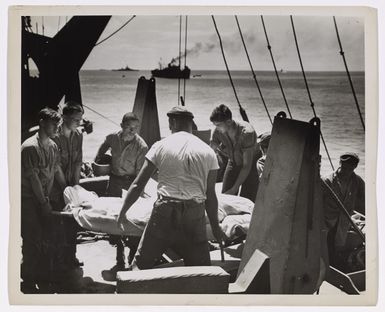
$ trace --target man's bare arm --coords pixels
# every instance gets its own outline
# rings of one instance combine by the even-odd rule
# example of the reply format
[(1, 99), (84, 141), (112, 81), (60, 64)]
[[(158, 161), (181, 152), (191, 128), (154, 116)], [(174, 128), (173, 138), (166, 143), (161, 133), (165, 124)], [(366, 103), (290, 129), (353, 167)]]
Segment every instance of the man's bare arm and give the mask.
[(254, 154), (254, 149), (253, 147), (245, 150), (243, 154), (243, 163), (242, 167), (234, 184), (227, 193), (231, 194), (235, 194), (235, 193), (243, 183), (245, 181), (249, 174), (252, 166)]
[(95, 158), (95, 162), (98, 162), (99, 158), (104, 154), (107, 152), (110, 147), (108, 143), (106, 142), (108, 141), (106, 141), (102, 143), (98, 150), (97, 154)]
[(214, 236), (218, 242), (221, 242), (223, 238), (223, 233), (219, 225), (218, 216), (218, 202), (215, 190), (215, 185), (217, 177), (217, 170), (210, 170), (207, 180), (206, 203), (206, 211), (212, 230)]
[(150, 162), (150, 161), (146, 159), (138, 175), (133, 182), (128, 190), (125, 200), (119, 215), (118, 223), (121, 223), (125, 215), (128, 210), (136, 201), (140, 195), (143, 191), (148, 181), (156, 169), (155, 165)]

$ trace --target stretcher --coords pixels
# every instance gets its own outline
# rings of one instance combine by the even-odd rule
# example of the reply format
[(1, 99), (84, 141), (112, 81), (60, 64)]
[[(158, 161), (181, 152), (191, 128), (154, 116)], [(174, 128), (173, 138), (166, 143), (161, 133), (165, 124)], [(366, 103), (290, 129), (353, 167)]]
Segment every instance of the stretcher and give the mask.
[[(157, 182), (151, 178), (143, 193), (127, 212), (126, 217), (121, 226), (118, 226), (117, 221), (124, 199), (126, 192), (123, 192), (122, 197), (99, 197), (96, 193), (88, 191), (80, 186), (71, 187), (67, 187), (64, 192), (64, 198), (67, 205), (63, 212), (67, 214), (72, 214), (74, 218), (81, 227), (90, 231), (123, 236), (141, 236), (144, 229), (151, 215), (153, 205), (157, 198)], [(246, 233), (248, 229), (254, 205), (249, 199), (237, 196), (224, 194), (220, 194), (220, 186), (216, 187), (218, 202), (218, 219), (225, 234), (229, 240), (242, 233)], [(207, 235), (209, 240), (214, 239), (209, 222), (208, 218), (206, 218)]]

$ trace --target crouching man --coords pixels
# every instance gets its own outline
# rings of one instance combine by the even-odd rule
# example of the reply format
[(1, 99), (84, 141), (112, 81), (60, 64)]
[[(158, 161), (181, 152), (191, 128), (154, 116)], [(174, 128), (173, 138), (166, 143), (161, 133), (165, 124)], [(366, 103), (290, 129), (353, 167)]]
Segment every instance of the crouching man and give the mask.
[[(107, 196), (118, 197), (122, 197), (122, 189), (127, 190), (138, 174), (140, 169), (144, 163), (145, 155), (148, 151), (148, 147), (145, 141), (138, 134), (140, 122), (138, 117), (133, 113), (126, 113), (123, 117), (120, 125), (122, 129), (117, 132), (112, 133), (107, 136), (98, 151), (95, 160), (96, 163), (108, 150), (111, 150), (112, 162), (110, 177), (107, 189)], [(116, 269), (124, 269), (125, 265), (124, 252), (124, 242), (125, 238), (117, 235), (110, 235), (111, 243), (116, 244), (117, 249), (116, 258)], [(133, 241), (132, 245), (139, 243), (132, 237), (128, 238)], [(131, 259), (128, 260), (130, 264)]]

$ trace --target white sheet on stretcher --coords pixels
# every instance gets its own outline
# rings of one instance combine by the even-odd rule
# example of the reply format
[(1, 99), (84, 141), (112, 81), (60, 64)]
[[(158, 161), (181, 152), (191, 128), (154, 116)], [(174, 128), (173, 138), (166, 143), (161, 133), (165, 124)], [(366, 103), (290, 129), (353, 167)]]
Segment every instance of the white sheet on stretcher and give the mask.
[[(139, 198), (126, 213), (126, 217), (121, 228), (117, 224), (117, 219), (124, 200), (125, 192), (121, 198), (113, 197), (99, 197), (94, 193), (86, 190), (80, 186), (67, 187), (64, 192), (65, 201), (72, 210), (74, 217), (80, 226), (91, 231), (120, 235), (140, 236), (142, 233), (150, 217), (157, 194), (156, 192), (157, 182), (151, 179), (144, 190), (144, 197)], [(222, 194), (217, 189), (218, 205), (218, 218), (227, 237), (231, 238), (234, 234), (237, 227), (239, 227), (245, 232), (247, 232), (254, 203), (248, 199), (237, 196)], [(207, 229), (208, 239), (213, 239), (211, 228), (207, 218)]]

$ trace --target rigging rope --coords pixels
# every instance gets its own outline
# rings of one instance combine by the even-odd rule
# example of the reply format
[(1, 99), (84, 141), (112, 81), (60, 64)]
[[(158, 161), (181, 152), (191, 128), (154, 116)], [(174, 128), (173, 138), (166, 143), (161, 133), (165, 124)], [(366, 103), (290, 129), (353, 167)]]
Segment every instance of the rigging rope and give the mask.
[(261, 14), (261, 19), (264, 31), (265, 36), (267, 43), (267, 47), (269, 51), (273, 65), (274, 69), (277, 79), (286, 107), (289, 115), (291, 119), (293, 118), (287, 102), (287, 101), (279, 76), (276, 66), (272, 51), (268, 36), (265, 25), (264, 20), (262, 15)]
[(238, 28), (241, 38), (244, 48), (246, 54), (251, 70), (254, 80), (256, 85), (263, 104), (269, 119), (271, 124), (273, 124), (272, 119), (269, 112), (267, 107), (263, 96), (257, 79), (252, 65), (244, 39), (242, 32), (237, 16), (235, 14), (235, 17)]
[(359, 235), (363, 242), (365, 242), (365, 236), (361, 230), (352, 219), (349, 212), (348, 211), (338, 196), (333, 190), (332, 188), (328, 183), (321, 179), (321, 186), (327, 187), (326, 188), (334, 198), (338, 205), (337, 205), (342, 212), (348, 220), (350, 224), (354, 229), (358, 235)]
[(103, 118), (109, 121), (115, 125), (120, 126), (119, 124), (105, 116), (95, 110), (84, 104), (81, 104), (85, 107), (98, 115)]
[[(184, 56), (184, 69), (186, 69), (187, 55), (187, 29), (188, 21), (188, 17), (186, 14), (185, 19), (185, 39)], [(186, 86), (186, 80), (184, 77), (183, 92), (183, 107), (185, 102)]]
[[(179, 59), (178, 57), (179, 72), (181, 69), (181, 41), (182, 23), (182, 17), (180, 14), (179, 19)], [(180, 102), (180, 76), (178, 76), (178, 106)]]
[[(31, 18), (28, 16), (27, 16), (23, 18), (23, 23), (24, 29), (32, 33), (33, 33), (33, 29), (31, 23)], [(36, 24), (37, 26), (37, 23)]]
[[(317, 115), (314, 107), (314, 103), (312, 99), (306, 76), (304, 69), (300, 52), (297, 39), (294, 23), (292, 15), (290, 15), (290, 17), (294, 38), (301, 69), (305, 84), (310, 103), (311, 108), (315, 117), (317, 117)], [(320, 129), (320, 134), (326, 153), (333, 171), (335, 170), (328, 150), (321, 130)]]
[(214, 25), (219, 41), (222, 54), (224, 62), (226, 67), (227, 73), (229, 77), (230, 82), (234, 92), (234, 94), (238, 104), (240, 112), (241, 115), (243, 120), (248, 122), (249, 120), (245, 110), (244, 109), (241, 105), (235, 88), (231, 75), (226, 59), (224, 52), (224, 50), (221, 37), (217, 27), (215, 19), (213, 15), (211, 15)]
[(113, 36), (114, 35), (118, 32), (134, 19), (136, 16), (137, 15), (133, 15), (131, 18), (120, 27), (108, 36), (95, 44), (95, 46), (96, 46), (102, 43)]
[(60, 22), (61, 18), (59, 15), (58, 20), (57, 32), (58, 32), (60, 28)]
[(359, 105), (356, 95), (352, 80), (350, 74), (346, 60), (344, 51), (343, 50), (340, 38), (335, 16), (333, 16), (334, 23), (337, 37), (340, 49), (340, 52), (339, 52), (343, 59), (344, 64), (348, 78), (352, 91), (356, 106), (358, 113), (364, 130), (365, 132), (365, 125), (364, 121)]

